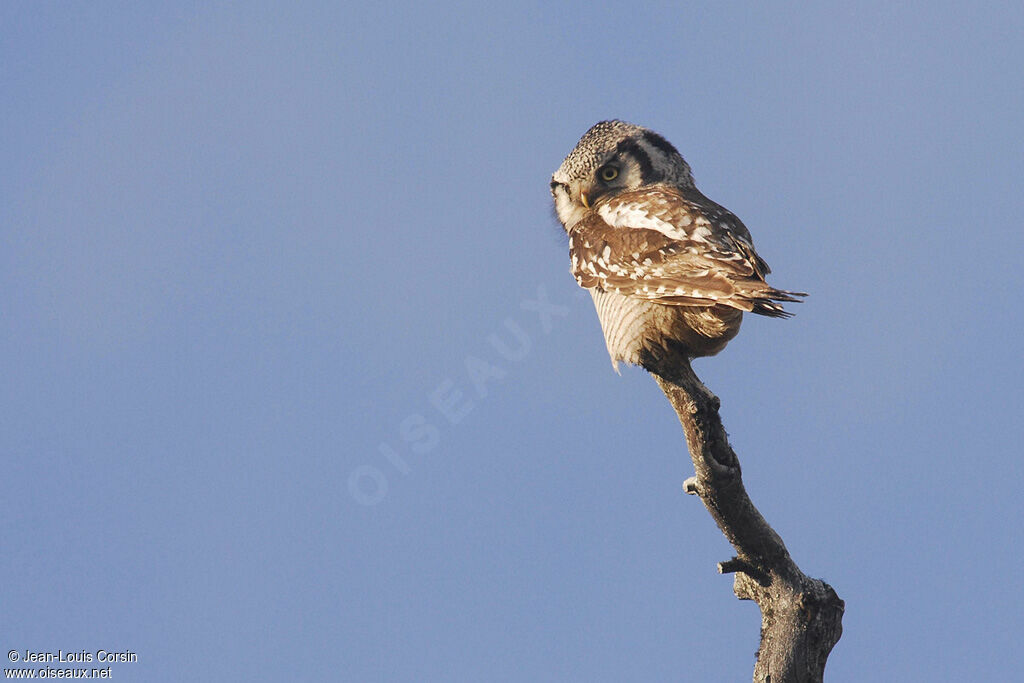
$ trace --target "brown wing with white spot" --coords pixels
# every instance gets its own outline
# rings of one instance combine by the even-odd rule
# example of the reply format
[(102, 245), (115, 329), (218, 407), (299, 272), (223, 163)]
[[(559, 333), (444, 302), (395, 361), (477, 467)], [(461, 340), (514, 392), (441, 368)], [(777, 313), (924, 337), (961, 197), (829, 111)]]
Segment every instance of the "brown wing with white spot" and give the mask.
[(691, 199), (670, 190), (653, 188), (626, 193), (600, 201), (593, 212), (569, 230), (572, 272), (581, 286), (650, 300), (661, 304), (683, 306), (708, 306), (719, 304), (774, 317), (790, 316), (778, 303), (798, 301), (803, 294), (772, 288), (764, 280), (768, 265), (756, 254), (746, 229), (734, 215), (700, 195)]

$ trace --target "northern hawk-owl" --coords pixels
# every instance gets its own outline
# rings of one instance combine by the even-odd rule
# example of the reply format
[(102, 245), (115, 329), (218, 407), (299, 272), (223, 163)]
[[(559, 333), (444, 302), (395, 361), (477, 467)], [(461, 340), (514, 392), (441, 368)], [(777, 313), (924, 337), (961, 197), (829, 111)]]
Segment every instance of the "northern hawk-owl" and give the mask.
[(770, 267), (755, 251), (748, 229), (733, 213), (704, 196), (695, 186), (690, 167), (671, 143), (653, 131), (620, 120), (599, 122), (586, 132), (552, 177), (550, 185), (557, 215), (568, 234), (572, 272), (579, 285), (591, 293), (614, 367), (620, 360), (652, 370), (680, 355), (689, 359), (717, 354), (738, 332), (744, 311), (774, 317), (789, 317), (779, 302), (793, 302), (805, 294), (776, 289), (764, 282)]

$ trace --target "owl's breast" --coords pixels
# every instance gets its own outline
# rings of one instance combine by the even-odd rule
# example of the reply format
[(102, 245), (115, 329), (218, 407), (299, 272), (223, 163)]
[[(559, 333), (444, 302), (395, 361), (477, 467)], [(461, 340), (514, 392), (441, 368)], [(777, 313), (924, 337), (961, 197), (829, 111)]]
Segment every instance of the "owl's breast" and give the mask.
[(652, 359), (661, 359), (673, 354), (682, 353), (690, 358), (715, 355), (739, 332), (743, 312), (726, 306), (696, 307), (658, 304), (641, 298), (606, 292), (592, 287), (590, 291), (596, 308), (611, 359), (617, 370), (618, 360), (645, 367)]

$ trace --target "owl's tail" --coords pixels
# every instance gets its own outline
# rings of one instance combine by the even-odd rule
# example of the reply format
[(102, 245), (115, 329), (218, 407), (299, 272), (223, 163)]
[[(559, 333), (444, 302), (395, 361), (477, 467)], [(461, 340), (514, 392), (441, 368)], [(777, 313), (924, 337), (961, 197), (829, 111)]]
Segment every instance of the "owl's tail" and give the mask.
[(769, 317), (780, 318), (789, 318), (795, 314), (785, 310), (779, 302), (790, 302), (797, 303), (801, 302), (802, 298), (808, 296), (807, 293), (781, 290), (764, 285), (764, 288), (756, 292), (751, 292), (752, 296), (746, 297), (751, 305), (751, 312)]

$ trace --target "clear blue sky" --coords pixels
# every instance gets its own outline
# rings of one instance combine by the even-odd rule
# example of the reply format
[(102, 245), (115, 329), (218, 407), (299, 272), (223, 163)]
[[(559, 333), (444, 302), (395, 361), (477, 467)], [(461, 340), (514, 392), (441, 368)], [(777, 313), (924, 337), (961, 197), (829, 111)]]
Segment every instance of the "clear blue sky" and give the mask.
[(829, 661), (830, 681), (1009, 680), (1019, 674), (1022, 609), (1022, 226), (1024, 222), (1024, 12), (1019, 3), (710, 3), (700, 6), (605, 3), (196, 5), (4, 2), (0, 8), (0, 419), (1, 647), (11, 650), (134, 650), (138, 663), (113, 665), (117, 680), (486, 681), (748, 680), (760, 626), (756, 605), (738, 602), (714, 564), (732, 553), (698, 501), (679, 488), (692, 472), (676, 417), (643, 371), (612, 372), (592, 307), (569, 276), (566, 244), (549, 211), (548, 178), (585, 129), (613, 116), (658, 129), (687, 156), (702, 190), (744, 219), (778, 286), (812, 293), (791, 321), (750, 319), (726, 352), (695, 367), (718, 396), (752, 496), (807, 573), (827, 579), (847, 602), (844, 635)]

